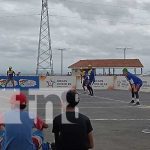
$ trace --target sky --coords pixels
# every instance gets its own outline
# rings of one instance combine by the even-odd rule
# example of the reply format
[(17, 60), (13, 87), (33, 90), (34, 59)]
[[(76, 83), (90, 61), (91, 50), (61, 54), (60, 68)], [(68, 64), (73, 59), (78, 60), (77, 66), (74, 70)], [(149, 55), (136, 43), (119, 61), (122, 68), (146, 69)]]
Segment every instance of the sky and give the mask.
[[(150, 61), (150, 8), (150, 0), (48, 0), (50, 27), (51, 44), (53, 56), (54, 73), (60, 73), (61, 69), (61, 57), (59, 49), (65, 49), (63, 56), (63, 73), (70, 71), (67, 67), (81, 59), (116, 59), (123, 58), (123, 50), (116, 48), (131, 48), (126, 51), (126, 58), (138, 58), (144, 66), (144, 72), (150, 71), (149, 65)], [(0, 74), (5, 72), (9, 66), (12, 66), (16, 72), (20, 71), (23, 73), (35, 73), (37, 60), (40, 25), (40, 16), (42, 0), (0, 0)]]

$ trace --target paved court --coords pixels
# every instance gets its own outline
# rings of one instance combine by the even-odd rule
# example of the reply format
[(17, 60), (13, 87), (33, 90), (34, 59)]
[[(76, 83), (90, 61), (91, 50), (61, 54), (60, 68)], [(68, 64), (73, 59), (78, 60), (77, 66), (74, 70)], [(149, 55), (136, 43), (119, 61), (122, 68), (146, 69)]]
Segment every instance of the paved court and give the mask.
[[(95, 92), (95, 96), (92, 97), (87, 94), (82, 94), (83, 91), (79, 91), (80, 95), (80, 101), (79, 108), (80, 112), (86, 115), (91, 119), (94, 130), (95, 150), (150, 150), (150, 134), (146, 134), (141, 131), (144, 129), (150, 129), (150, 98), (149, 100), (150, 94), (148, 93), (140, 93), (141, 99), (141, 106), (134, 106), (127, 104), (130, 100), (130, 95), (129, 91), (121, 91), (117, 90), (113, 91), (97, 90)], [(51, 95), (51, 100), (54, 105), (54, 116), (60, 113), (60, 103), (57, 97)], [(52, 125), (50, 125), (48, 131), (45, 132), (46, 138), (49, 141), (53, 141), (53, 136), (51, 132)], [(42, 108), (46, 107), (44, 106), (42, 101), (39, 101), (38, 106), (39, 107), (38, 114), (44, 116), (45, 114)]]
[[(130, 95), (129, 91), (125, 91), (113, 90), (115, 91), (97, 90), (95, 92), (95, 96), (92, 97), (87, 94), (83, 94), (83, 90), (80, 90), (80, 101), (79, 108), (80, 112), (88, 116), (91, 120), (94, 130), (95, 150), (150, 150), (150, 133), (148, 134), (142, 132), (143, 129), (150, 129), (150, 93), (140, 93), (141, 99), (141, 105), (137, 106), (129, 105)], [(53, 117), (60, 113), (60, 102), (58, 97), (54, 95), (51, 95), (48, 101), (52, 101), (54, 106)], [(45, 116), (44, 107), (45, 109), (46, 100), (38, 100), (38, 114), (41, 116)], [(54, 139), (52, 132), (51, 134), (52, 127), (51, 123), (49, 127), (45, 132), (46, 140), (52, 142)]]

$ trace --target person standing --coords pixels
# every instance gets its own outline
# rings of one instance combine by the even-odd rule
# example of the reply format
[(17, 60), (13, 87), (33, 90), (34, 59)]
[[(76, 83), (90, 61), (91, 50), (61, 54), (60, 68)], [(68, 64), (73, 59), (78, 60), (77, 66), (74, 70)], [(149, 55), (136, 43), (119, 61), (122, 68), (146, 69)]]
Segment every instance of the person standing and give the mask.
[(14, 88), (15, 86), (14, 79), (15, 73), (12, 69), (12, 67), (9, 67), (8, 71), (7, 72), (7, 78), (5, 86), (6, 89), (8, 83), (11, 81), (11, 82)]
[[(130, 103), (135, 103), (135, 105), (140, 105), (139, 98), (139, 92), (141, 87), (143, 83), (141, 79), (135, 75), (129, 72), (127, 68), (124, 68), (123, 71), (123, 75), (125, 76), (129, 83), (131, 88), (132, 98), (132, 99)], [(136, 104), (135, 102), (136, 99)]]
[(87, 87), (88, 75), (86, 70), (85, 72), (85, 70), (81, 68), (80, 70), (81, 74), (80, 72), (81, 78), (81, 83), (85, 94), (86, 90), (85, 87)]
[[(67, 103), (66, 112), (63, 113), (55, 117), (53, 121), (53, 127), (52, 132), (54, 133), (55, 139), (56, 150), (87, 150), (94, 147), (93, 136), (93, 129), (90, 121), (88, 117), (80, 113), (75, 111), (77, 104), (78, 106), (79, 101), (79, 97), (76, 91), (77, 90), (72, 89), (67, 92), (66, 97)], [(65, 117), (66, 119), (66, 120), (64, 119)]]
[(95, 72), (93, 68), (92, 69), (92, 65), (88, 65), (88, 79), (87, 88), (89, 91), (89, 95), (93, 96), (94, 95), (93, 91), (92, 84), (94, 84), (95, 80)]

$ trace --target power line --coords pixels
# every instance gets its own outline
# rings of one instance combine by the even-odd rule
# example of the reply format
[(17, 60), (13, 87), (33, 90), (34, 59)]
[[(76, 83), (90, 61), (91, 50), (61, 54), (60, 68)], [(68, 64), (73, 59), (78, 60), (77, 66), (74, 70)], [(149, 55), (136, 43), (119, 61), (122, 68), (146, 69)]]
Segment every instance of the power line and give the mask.
[(133, 49), (129, 47), (120, 47), (115, 49), (123, 50), (124, 54), (124, 61), (126, 58), (126, 51), (129, 49)]
[[(150, 24), (150, 23), (132, 23), (128, 21), (118, 21), (117, 23), (125, 24), (138, 25), (145, 26), (149, 26)], [(67, 18), (72, 19), (82, 19), (78, 17), (74, 17), (59, 15), (49, 15), (52, 17), (60, 17), (65, 18), (69, 19)], [(109, 22), (114, 22), (113, 18), (105, 19), (106, 18), (102, 18), (101, 17), (102, 21)], [(89, 17), (85, 18), (84, 16), (84, 19), (93, 20), (93, 19), (87, 18)], [(99, 21), (100, 20), (96, 19), (95, 20)], [(111, 19), (112, 19), (112, 20), (111, 21)]]
[[(103, 16), (108, 17), (106, 16), (116, 17), (120, 17), (120, 15), (116, 15), (109, 13), (111, 14), (106, 14), (102, 13), (98, 12), (100, 13), (94, 12), (93, 9), (91, 13), (91, 11), (87, 11), (87, 10), (85, 11), (89, 13), (87, 14), (93, 14), (97, 16)], [(0, 16), (0, 17), (4, 17), (2, 16), (1, 15), (4, 15), (5, 18), (5, 16), (8, 17), (14, 16), (12, 17), (16, 16), (14, 17), (20, 16), (22, 16), (17, 14), (15, 15), (8, 15), (5, 13), (2, 14), (2, 12)], [(148, 18), (147, 16), (146, 18), (140, 17), (134, 17), (134, 19), (144, 19), (144, 20)], [(52, 10), (56, 9), (54, 8), (50, 9)], [(35, 15), (38, 14), (40, 13), (35, 13)], [(73, 16), (72, 18), (74, 18)], [(24, 15), (24, 14), (23, 13), (23, 15)], [(34, 15), (34, 14), (33, 13), (33, 15)], [(28, 15), (27, 14), (27, 16), (28, 16)]]
[[(93, 11), (94, 10), (90, 11), (92, 10), (89, 11), (87, 10), (85, 11), (91, 14), (94, 14), (98, 16), (100, 15), (101, 16), (107, 16), (118, 17), (121, 15), (111, 14), (113, 13), (106, 14), (102, 13), (101, 15), (99, 11), (98, 13)], [(144, 20), (147, 18), (138, 17), (134, 17), (134, 19), (144, 19)], [(48, 8), (51, 10), (55, 10), (57, 8), (50, 7), (52, 8)], [(67, 0), (63, 0), (63, 1), (76, 2), (76, 1)], [(80, 2), (82, 3), (92, 3), (90, 2)], [(16, 18), (17, 15), (13, 15), (13, 18), (15, 16)], [(35, 10), (35, 8), (30, 8), (33, 10)], [(21, 9), (14, 9), (17, 10), (23, 10)], [(6, 16), (11, 17), (11, 14), (10, 16), (8, 15)], [(81, 1), (77, 1), (79, 2)], [(118, 5), (117, 7), (119, 7)], [(4, 13), (3, 15), (5, 15)], [(116, 6), (115, 5), (115, 7), (116, 7)], [(38, 10), (38, 12), (39, 12), (39, 11)], [(1, 17), (1, 16), (0, 15), (0, 17)]]
[[(9, 18), (13, 17), (11, 18), (16, 17), (24, 17), (28, 16), (26, 17), (33, 16), (40, 16), (40, 14), (36, 13), (38, 14), (23, 14), (17, 15), (19, 14), (15, 15), (5, 15), (7, 16), (3, 15), (5, 16), (0, 16), (0, 18), (8, 18), (9, 16)], [(117, 21), (116, 23), (126, 24), (133, 25), (148, 26), (150, 25), (150, 23), (145, 23), (133, 22), (133, 23), (128, 21), (128, 20), (124, 21)], [(51, 14), (50, 16), (49, 14), (49, 16), (57, 18), (58, 17), (70, 19), (82, 19), (79, 17), (72, 17), (64, 15)], [(107, 18), (102, 18), (101, 17), (102, 21), (110, 22), (114, 22), (113, 18), (105, 19)], [(94, 20), (89, 18), (84, 17), (84, 19), (90, 20)], [(100, 21), (98, 19), (94, 19), (96, 21)], [(104, 15), (100, 15), (98, 16), (102, 16)]]
[[(91, 5), (97, 5), (95, 6), (99, 5), (106, 6), (114, 7), (127, 9), (128, 8), (129, 10), (129, 5), (123, 6), (116, 5), (108, 4), (96, 3), (90, 2), (80, 1), (66, 0), (60, 0), (62, 1), (75, 3), (79, 3), (89, 5), (93, 4)], [(144, 8), (133, 8), (132, 6), (132, 9), (142, 10), (146, 11), (145, 10)], [(109, 3), (108, 1), (107, 3)]]

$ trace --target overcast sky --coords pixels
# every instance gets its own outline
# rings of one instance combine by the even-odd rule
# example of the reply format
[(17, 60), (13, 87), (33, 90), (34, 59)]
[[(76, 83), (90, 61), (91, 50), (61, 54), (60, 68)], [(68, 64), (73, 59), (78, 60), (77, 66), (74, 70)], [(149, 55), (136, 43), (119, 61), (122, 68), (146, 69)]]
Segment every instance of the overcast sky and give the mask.
[[(115, 48), (120, 47), (128, 47), (133, 48), (126, 51), (127, 58), (139, 58), (145, 67), (144, 72), (150, 71), (150, 5), (150, 0), (49, 0), (49, 7), (51, 38), (51, 42), (53, 53), (54, 73), (60, 73), (60, 51), (55, 50), (58, 48), (65, 48), (64, 55), (64, 73), (68, 72), (68, 66), (81, 59), (92, 59), (123, 58), (123, 51)], [(40, 16), (42, 0), (0, 0), (0, 72), (5, 72), (8, 66), (12, 66), (16, 72), (19, 71), (27, 73), (31, 73), (35, 72), (36, 66), (38, 46), (40, 22)]]

